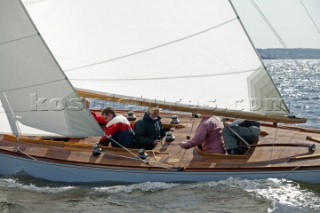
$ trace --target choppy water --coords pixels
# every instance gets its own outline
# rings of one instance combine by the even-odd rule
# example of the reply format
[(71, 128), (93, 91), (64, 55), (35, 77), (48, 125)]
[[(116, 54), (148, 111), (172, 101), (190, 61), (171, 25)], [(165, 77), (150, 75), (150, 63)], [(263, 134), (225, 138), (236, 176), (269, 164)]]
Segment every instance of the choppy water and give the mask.
[[(247, 180), (231, 179), (213, 182), (184, 184), (174, 183), (152, 183), (148, 182), (139, 184), (119, 185), (102, 184), (98, 185), (63, 185), (21, 176), (14, 178), (0, 178), (0, 212), (123, 212), (247, 212), (303, 212), (320, 212), (320, 185), (299, 183), (283, 179)], [(320, 88), (320, 60), (288, 61), (281, 61), (266, 61), (266, 65), (294, 115), (309, 117), (309, 121), (304, 126), (319, 128), (320, 114), (319, 106), (320, 102), (319, 94)]]
[(320, 60), (270, 60), (265, 62), (265, 64), (279, 90), (286, 102), (290, 111), (297, 116), (306, 117), (308, 118), (308, 122), (305, 124), (299, 124), (306, 127), (314, 127), (319, 128), (320, 115), (320, 111), (319, 107), (320, 103)]
[(2, 178), (0, 181), (0, 211), (5, 212), (113, 212), (246, 212), (319, 212), (320, 208), (319, 186), (315, 185), (305, 185), (286, 180), (273, 179), (257, 180), (240, 180), (231, 178), (223, 181), (200, 183), (183, 184), (165, 183), (152, 183), (148, 182), (139, 184), (108, 186), (51, 186), (51, 183), (37, 185), (28, 183), (22, 183), (18, 180), (9, 178)]

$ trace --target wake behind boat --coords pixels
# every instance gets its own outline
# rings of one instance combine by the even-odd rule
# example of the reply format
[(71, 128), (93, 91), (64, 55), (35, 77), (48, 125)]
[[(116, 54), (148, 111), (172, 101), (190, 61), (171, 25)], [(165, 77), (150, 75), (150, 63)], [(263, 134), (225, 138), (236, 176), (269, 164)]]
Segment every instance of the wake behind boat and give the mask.
[[(315, 144), (320, 138), (320, 131), (280, 125), (283, 123), (299, 123), (307, 121), (291, 115), (279, 92), (254, 49), (230, 1), (191, 2), (168, 1), (164, 6), (161, 1), (154, 3), (145, 0), (143, 10), (132, 5), (128, 9), (128, 16), (120, 15), (117, 21), (109, 22), (108, 30), (110, 38), (105, 40), (120, 56), (108, 55), (110, 59), (76, 67), (63, 71), (19, 0), (0, 0), (0, 25), (4, 32), (0, 36), (0, 64), (3, 75), (0, 81), (0, 98), (2, 106), (0, 116), (1, 131), (0, 144), (0, 175), (11, 176), (22, 172), (35, 177), (53, 181), (70, 182), (99, 182), (104, 181), (139, 182), (151, 181), (180, 182), (211, 181), (235, 177), (250, 179), (273, 178), (283, 178), (312, 183), (320, 183), (320, 152)], [(79, 100), (79, 96), (102, 99), (115, 102), (145, 106), (159, 106), (165, 109), (177, 111), (181, 124), (170, 126), (172, 113), (164, 113), (163, 120), (168, 129), (174, 128), (175, 139), (172, 143), (163, 141), (150, 151), (144, 151), (148, 156), (145, 160), (140, 150), (103, 147), (100, 156), (92, 156), (92, 145), (96, 143), (103, 134), (102, 130), (90, 113)], [(204, 114), (263, 121), (261, 134), (258, 143), (252, 145), (245, 155), (210, 154), (203, 152), (199, 147), (183, 150), (178, 144), (193, 134), (201, 119), (193, 117), (191, 112)], [(173, 13), (170, 20), (162, 19), (170, 6), (179, 8), (182, 13)], [(152, 36), (148, 37), (148, 47), (140, 35), (151, 32)], [(108, 2), (116, 8), (122, 9), (121, 1)], [(57, 141), (48, 138), (68, 138), (67, 142)], [(121, 40), (119, 35), (129, 35), (130, 39)], [(194, 7), (208, 10), (195, 13)], [(123, 28), (129, 32), (125, 34), (117, 31)], [(105, 14), (112, 15), (113, 7), (107, 7), (111, 10)], [(192, 16), (196, 27), (188, 21)], [(230, 89), (228, 85), (237, 85), (236, 89)], [(133, 41), (131, 47), (123, 43)], [(80, 90), (75, 90), (73, 86), (78, 86)], [(112, 47), (114, 42), (119, 48)], [(100, 5), (105, 1), (97, 1)], [(89, 4), (81, 0), (84, 5)], [(147, 17), (152, 18), (152, 22)]]

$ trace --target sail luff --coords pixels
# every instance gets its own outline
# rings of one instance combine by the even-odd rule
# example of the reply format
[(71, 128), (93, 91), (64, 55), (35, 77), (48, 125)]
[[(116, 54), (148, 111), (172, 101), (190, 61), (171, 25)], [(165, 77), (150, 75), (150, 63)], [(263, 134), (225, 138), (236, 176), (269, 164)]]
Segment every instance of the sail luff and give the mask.
[[(255, 47), (253, 42), (249, 34), (244, 26), (244, 25), (241, 20), (239, 15), (232, 2), (232, 0), (229, 0), (230, 4), (232, 7), (242, 28), (246, 35), (251, 45), (253, 50), (258, 58), (260, 62), (263, 67), (264, 70), (267, 74), (269, 78), (276, 90), (276, 91), (281, 99), (283, 99), (281, 94), (278, 88), (275, 84), (275, 83), (272, 78), (269, 72), (268, 72), (266, 67), (262, 60), (260, 55)], [(289, 109), (287, 105), (284, 100), (283, 100), (281, 104), (284, 109), (285, 110), (289, 113), (290, 113)]]
[(0, 67), (2, 75), (0, 79), (0, 90), (3, 95), (1, 99), (2, 107), (0, 111), (2, 120), (4, 112), (7, 116), (9, 122), (1, 121), (1, 124), (6, 126), (0, 129), (1, 133), (9, 133), (19, 135), (42, 135), (74, 137), (98, 136), (103, 135), (102, 130), (89, 111), (85, 107), (75, 92), (71, 84), (68, 80), (32, 21), (20, 0), (0, 0), (0, 25), (3, 31), (0, 35)]
[[(51, 57), (51, 58), (54, 62), (58, 68), (58, 69), (63, 77), (63, 78), (69, 85), (72, 89), (75, 94), (77, 95), (73, 86), (67, 77), (65, 73), (60, 65), (53, 54), (52, 53), (50, 49), (45, 41), (41, 35), (37, 27), (32, 20), (32, 19), (29, 14), (22, 2), (22, 0), (19, 0), (20, 4), (22, 8), (25, 12), (26, 15), (36, 31), (43, 44), (47, 50)], [(80, 97), (78, 96), (76, 97), (80, 99)]]
[[(104, 134), (100, 127), (91, 114), (90, 109), (86, 109), (84, 103), (83, 105), (84, 107), (80, 110), (83, 111), (83, 115), (79, 118), (81, 124), (83, 121), (82, 127), (78, 130), (75, 131), (71, 129), (73, 128), (75, 122), (72, 122), (71, 117), (75, 117), (70, 114), (66, 113), (65, 114), (67, 127), (69, 127), (68, 130), (67, 134), (62, 135), (65, 136), (81, 137), (92, 136), (100, 136), (104, 135)], [(50, 55), (52, 60), (53, 60), (64, 79), (71, 89), (74, 96), (73, 99), (77, 100), (81, 100), (81, 99), (76, 92), (73, 86), (67, 77), (65, 73), (60, 65), (52, 53), (47, 44), (41, 35), (25, 7), (21, 1), (23, 0), (19, 0), (22, 7), (31, 23), (38, 34), (40, 39)], [(86, 129), (89, 131), (84, 131), (82, 130)]]

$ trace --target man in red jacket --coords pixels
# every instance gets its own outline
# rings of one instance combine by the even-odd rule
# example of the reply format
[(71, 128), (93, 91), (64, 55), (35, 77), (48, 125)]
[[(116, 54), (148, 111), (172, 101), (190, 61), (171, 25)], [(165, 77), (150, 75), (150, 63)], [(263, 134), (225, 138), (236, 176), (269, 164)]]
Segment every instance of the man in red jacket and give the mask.
[(96, 120), (99, 124), (101, 126), (105, 126), (107, 123), (102, 115), (99, 115), (95, 113), (95, 112), (90, 110), (91, 113)]
[(130, 123), (127, 119), (127, 118), (122, 115), (116, 115), (116, 114), (113, 108), (109, 107), (102, 111), (102, 114), (104, 118), (107, 123), (105, 131), (105, 136), (101, 138), (98, 144), (108, 145), (111, 141), (112, 146), (115, 147), (119, 147), (123, 146), (127, 148), (134, 148), (134, 133), (131, 127)]

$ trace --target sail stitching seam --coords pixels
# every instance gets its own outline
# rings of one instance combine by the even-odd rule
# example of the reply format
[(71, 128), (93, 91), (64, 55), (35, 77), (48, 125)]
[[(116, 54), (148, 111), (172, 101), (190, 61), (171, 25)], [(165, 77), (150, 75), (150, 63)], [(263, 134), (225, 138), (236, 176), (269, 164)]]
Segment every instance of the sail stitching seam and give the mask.
[(219, 24), (206, 29), (190, 35), (171, 41), (155, 46), (141, 50), (131, 53), (117, 57), (101, 61), (85, 65), (72, 68), (64, 70), (66, 72), (67, 72), (80, 69), (98, 65), (101, 64), (107, 63), (123, 59), (132, 56), (140, 54), (147, 52), (167, 46), (186, 40), (192, 38), (210, 31), (216, 28), (218, 28), (229, 23), (239, 20), (236, 18), (234, 18)]
[(210, 74), (199, 75), (181, 76), (163, 77), (145, 78), (139, 78), (115, 79), (79, 79), (69, 78), (70, 80), (74, 80), (81, 81), (83, 80), (88, 81), (131, 81), (150, 80), (157, 80), (172, 79), (191, 78), (207, 77), (214, 76), (222, 76), (227, 75), (240, 74), (257, 70), (258, 69), (252, 69), (248, 70), (245, 70), (237, 72), (224, 73)]
[(19, 90), (33, 87), (38, 86), (50, 84), (55, 83), (57, 82), (66, 80), (66, 78), (62, 78), (64, 79), (59, 79), (52, 81), (45, 82), (37, 84), (35, 84), (23, 87), (16, 88), (12, 89), (4, 90), (0, 90), (0, 92), (6, 92), (15, 91)]
[(27, 36), (19, 38), (13, 40), (7, 41), (0, 43), (0, 46), (3, 45), (10, 43), (16, 42), (17, 41), (26, 39), (39, 36), (39, 33), (36, 34)]

